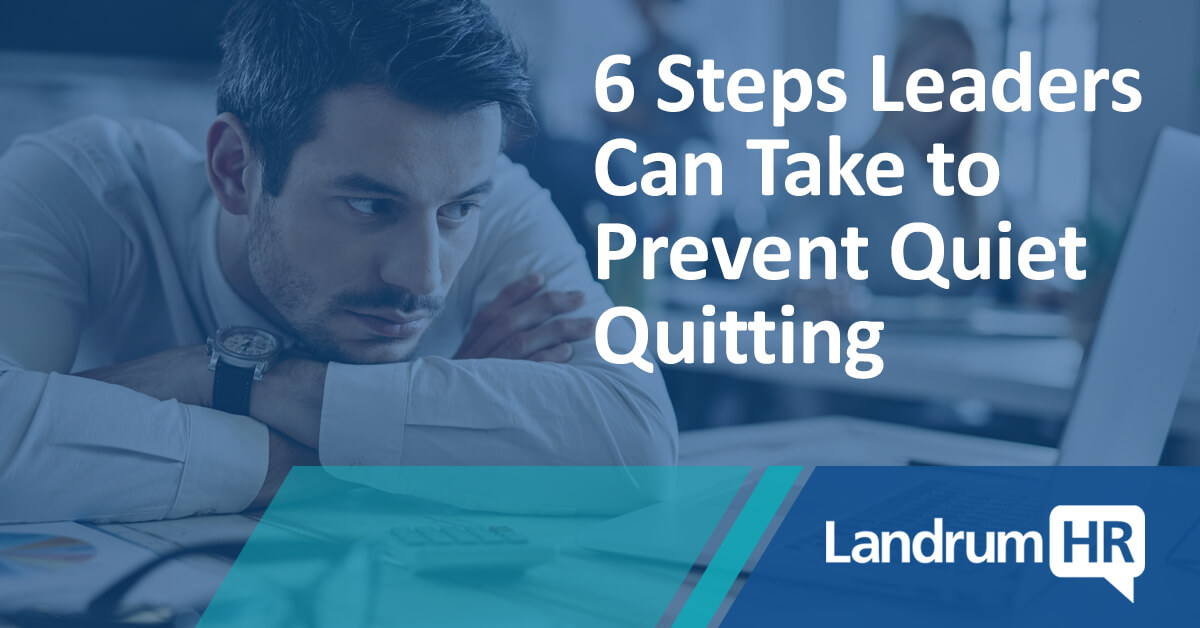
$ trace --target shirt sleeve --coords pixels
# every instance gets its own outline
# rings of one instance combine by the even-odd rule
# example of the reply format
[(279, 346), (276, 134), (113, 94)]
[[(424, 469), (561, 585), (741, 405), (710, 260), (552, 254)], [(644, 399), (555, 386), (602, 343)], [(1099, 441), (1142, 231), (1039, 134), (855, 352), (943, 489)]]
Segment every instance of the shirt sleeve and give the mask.
[(0, 523), (77, 519), (104, 520), (145, 520), (212, 512), (236, 512), (248, 507), (267, 474), (267, 428), (251, 419), (155, 398), (118, 386), (69, 375), (84, 324), (103, 307), (120, 275), (120, 260), (132, 247), (105, 212), (101, 201), (71, 165), (43, 145), (27, 140), (16, 144), (0, 161), (0, 410)]
[[(609, 364), (599, 356), (593, 338), (576, 342), (572, 359), (564, 364), (497, 359), (455, 360), (430, 355), (403, 363), (376, 365), (330, 364), (326, 377), (319, 448), (323, 465), (674, 465), (677, 457), (677, 431), (674, 413), (658, 368), (647, 374), (634, 366)], [(496, 193), (516, 202), (483, 210), (494, 211), (454, 289), (469, 304), (467, 322), (507, 284), (533, 271), (542, 274), (549, 289), (584, 291), (587, 305), (580, 311), (565, 316), (597, 316), (613, 305), (602, 287), (593, 279), (583, 251), (546, 193), (530, 180), (522, 168), (505, 163), (510, 176), (506, 186), (497, 185)], [(609, 329), (609, 344), (616, 353), (625, 353), (634, 346), (633, 326), (618, 318)]]

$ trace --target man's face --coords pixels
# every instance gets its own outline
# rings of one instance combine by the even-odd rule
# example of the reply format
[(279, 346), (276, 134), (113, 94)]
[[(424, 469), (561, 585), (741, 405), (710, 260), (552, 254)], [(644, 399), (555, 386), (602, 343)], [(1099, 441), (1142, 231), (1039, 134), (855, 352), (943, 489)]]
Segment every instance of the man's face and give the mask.
[(262, 196), (250, 213), (249, 257), (250, 273), (257, 286), (310, 352), (322, 359), (355, 363), (395, 362), (409, 358), (422, 334), (442, 309), (445, 296), (473, 246), (478, 233), (479, 206), (490, 189), (501, 138), (500, 107), (493, 105), (458, 114), (438, 113), (409, 104), (380, 91), (356, 87), (326, 96), (318, 137), (296, 149), (284, 184), (277, 198)]

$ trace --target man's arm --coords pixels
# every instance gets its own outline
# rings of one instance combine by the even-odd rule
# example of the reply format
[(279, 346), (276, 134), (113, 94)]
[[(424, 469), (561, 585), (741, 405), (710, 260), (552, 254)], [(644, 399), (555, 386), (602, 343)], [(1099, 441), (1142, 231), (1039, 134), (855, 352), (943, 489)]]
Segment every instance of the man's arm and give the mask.
[[(108, 383), (164, 401), (174, 401), (204, 413), (212, 406), (213, 373), (207, 369), (208, 359), (206, 346), (197, 345), (169, 350), (124, 363), (103, 367), (76, 374), (80, 377)], [(274, 430), (269, 431), (266, 476), (251, 506), (265, 506), (275, 494), (293, 466), (319, 466), (319, 460), (314, 450)], [(323, 365), (313, 364), (321, 367), (319, 376), (323, 377)], [(299, 395), (299, 391), (288, 393)]]
[[(236, 512), (248, 507), (262, 486), (267, 467), (267, 430), (256, 421), (174, 401), (163, 401), (119, 386), (69, 375), (83, 325), (104, 306), (122, 272), (118, 255), (131, 247), (96, 195), (110, 192), (114, 201), (135, 202), (117, 189), (91, 190), (62, 158), (39, 144), (19, 141), (0, 161), (0, 324), (0, 523), (73, 519), (142, 520), (184, 516), (204, 512)], [(104, 164), (111, 171), (121, 167), (117, 162)]]
[[(594, 319), (583, 317), (550, 319), (579, 309), (584, 303), (582, 293), (542, 290), (545, 280), (539, 274), (532, 274), (510, 284), (488, 305), (477, 314), (454, 357), (458, 360), (493, 358), (564, 364), (574, 355), (573, 343), (590, 338), (595, 324)], [(255, 388), (251, 400), (251, 414), (273, 428), (289, 434), (299, 442), (314, 448), (318, 447), (325, 382), (329, 364), (293, 356), (277, 365)], [(146, 369), (127, 366), (98, 370), (97, 378), (120, 383), (166, 399), (173, 393), (149, 382), (140, 372), (174, 368), (185, 365), (190, 361), (169, 359), (165, 362)], [(192, 397), (195, 403), (210, 405), (212, 396), (202, 392), (211, 386), (212, 377), (200, 375)], [(189, 382), (179, 382), (178, 386), (187, 387)]]
[[(543, 362), (566, 362), (572, 354), (570, 343), (589, 337), (594, 321), (586, 318), (551, 318), (578, 309), (582, 304), (582, 294), (542, 290), (545, 281), (538, 275), (531, 275), (511, 284), (488, 306), (480, 312), (455, 358), (496, 357)], [(322, 398), (327, 364), (292, 355), (269, 372), (264, 380), (255, 383), (251, 397), (251, 411), (271, 426), (269, 444), (269, 462), (265, 480), (252, 505), (264, 506), (272, 499), (292, 466), (320, 464), (315, 449), (318, 443)], [(213, 373), (207, 369), (206, 347), (198, 345), (165, 351), (125, 363), (94, 369), (78, 375), (113, 384), (165, 401), (172, 400), (189, 405), (207, 408), (212, 406)]]
[(0, 512), (0, 523), (85, 519), (96, 520), (148, 520), (217, 512), (239, 512), (249, 506), (261, 487), (267, 466), (265, 427), (251, 420), (173, 401), (161, 401), (121, 387), (71, 376), (6, 367), (0, 369)]

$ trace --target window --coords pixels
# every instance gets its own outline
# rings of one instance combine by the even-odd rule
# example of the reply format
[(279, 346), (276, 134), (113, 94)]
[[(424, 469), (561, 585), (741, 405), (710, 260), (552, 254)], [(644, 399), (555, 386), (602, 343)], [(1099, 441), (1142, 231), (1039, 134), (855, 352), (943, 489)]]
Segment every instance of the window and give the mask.
[[(1050, 68), (1064, 68), (1082, 76), (1082, 70), (1096, 66), (1098, 31), (1098, 0), (974, 0), (966, 3), (953, 0), (847, 0), (841, 3), (837, 58), (847, 73), (849, 105), (835, 120), (835, 129), (844, 135), (849, 146), (860, 144), (870, 136), (881, 115), (871, 110), (870, 56), (883, 50), (890, 55), (906, 17), (923, 13), (934, 13), (959, 18), (969, 30), (975, 42), (978, 66), (988, 77), (1003, 67), (1017, 67), (1019, 51), (1031, 51), (1034, 79)], [(1046, 113), (1034, 102), (1033, 111), (985, 115), (979, 144), (982, 150), (994, 153), (1001, 162), (1001, 192), (986, 200), (984, 207), (992, 216), (1003, 212), (1030, 230), (1059, 227), (1080, 222), (1085, 218), (1090, 182), (1089, 157), (1091, 146), (1091, 114), (1079, 110), (1068, 113)]]

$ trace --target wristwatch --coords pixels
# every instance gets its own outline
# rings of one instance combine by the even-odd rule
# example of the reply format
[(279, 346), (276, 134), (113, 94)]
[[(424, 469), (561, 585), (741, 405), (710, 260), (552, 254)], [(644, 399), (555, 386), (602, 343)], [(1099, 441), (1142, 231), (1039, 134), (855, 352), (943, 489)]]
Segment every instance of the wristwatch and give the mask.
[(213, 408), (229, 413), (249, 415), (250, 390), (253, 381), (261, 380), (282, 350), (282, 341), (272, 333), (258, 328), (242, 326), (228, 326), (220, 329), (208, 339), (209, 370), (214, 371)]

